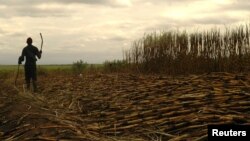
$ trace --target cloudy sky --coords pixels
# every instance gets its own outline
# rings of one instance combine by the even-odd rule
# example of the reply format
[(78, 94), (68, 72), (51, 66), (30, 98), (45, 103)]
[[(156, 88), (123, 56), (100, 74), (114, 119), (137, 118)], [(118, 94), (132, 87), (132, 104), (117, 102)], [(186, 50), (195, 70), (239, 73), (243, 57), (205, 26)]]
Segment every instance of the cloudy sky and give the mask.
[(16, 64), (18, 56), (20, 56), (23, 46), (24, 48), (27, 37), (32, 37), (34, 41), (34, 45), (40, 48), (41, 39), (39, 35), (40, 31), (44, 36), (43, 59), (39, 60), (39, 64), (68, 64), (78, 60), (82, 59), (90, 63), (101, 63), (106, 60), (118, 59), (122, 59), (122, 51), (130, 47), (132, 42), (147, 33), (159, 30), (180, 29), (197, 29), (206, 27), (210, 27), (233, 24), (241, 22), (249, 22), (250, 16), (250, 0), (0, 0), (0, 64)]

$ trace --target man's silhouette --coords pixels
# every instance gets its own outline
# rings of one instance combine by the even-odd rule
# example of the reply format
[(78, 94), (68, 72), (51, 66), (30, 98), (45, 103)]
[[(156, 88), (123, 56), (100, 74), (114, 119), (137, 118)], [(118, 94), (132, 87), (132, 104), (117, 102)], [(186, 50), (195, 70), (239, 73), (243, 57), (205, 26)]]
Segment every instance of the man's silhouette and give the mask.
[(27, 46), (23, 48), (21, 56), (19, 57), (18, 64), (21, 64), (23, 60), (24, 62), (24, 56), (25, 58), (25, 76), (26, 84), (28, 91), (30, 88), (30, 84), (32, 78), (33, 89), (34, 87), (34, 92), (38, 91), (37, 90), (36, 79), (37, 81), (36, 68), (36, 64), (37, 58), (35, 57), (41, 58), (42, 51), (39, 51), (38, 48), (32, 45), (32, 38), (29, 37), (26, 42), (27, 44)]

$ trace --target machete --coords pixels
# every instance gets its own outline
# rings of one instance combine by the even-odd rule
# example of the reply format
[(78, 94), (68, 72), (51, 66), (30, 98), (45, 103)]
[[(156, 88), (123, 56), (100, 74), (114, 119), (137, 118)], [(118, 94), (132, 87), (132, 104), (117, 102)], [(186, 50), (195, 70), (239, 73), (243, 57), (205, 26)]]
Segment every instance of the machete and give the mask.
[(40, 33), (41, 41), (41, 46), (40, 51), (42, 51), (43, 43), (43, 38), (42, 33)]

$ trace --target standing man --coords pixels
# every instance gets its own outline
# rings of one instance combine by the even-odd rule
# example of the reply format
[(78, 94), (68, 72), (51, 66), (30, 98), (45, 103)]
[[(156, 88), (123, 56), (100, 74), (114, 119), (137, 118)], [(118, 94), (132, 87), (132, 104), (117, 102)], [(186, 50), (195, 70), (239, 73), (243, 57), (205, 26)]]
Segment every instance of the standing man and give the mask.
[(30, 88), (30, 84), (32, 78), (33, 89), (34, 87), (34, 92), (38, 91), (37, 90), (36, 80), (37, 80), (36, 68), (36, 64), (37, 58), (35, 57), (41, 58), (42, 51), (40, 50), (39, 52), (38, 48), (32, 45), (32, 38), (29, 37), (26, 42), (27, 44), (27, 46), (23, 48), (21, 56), (19, 58), (18, 63), (19, 65), (23, 63), (21, 62), (24, 61), (24, 56), (25, 58), (25, 74), (26, 86), (29, 91)]

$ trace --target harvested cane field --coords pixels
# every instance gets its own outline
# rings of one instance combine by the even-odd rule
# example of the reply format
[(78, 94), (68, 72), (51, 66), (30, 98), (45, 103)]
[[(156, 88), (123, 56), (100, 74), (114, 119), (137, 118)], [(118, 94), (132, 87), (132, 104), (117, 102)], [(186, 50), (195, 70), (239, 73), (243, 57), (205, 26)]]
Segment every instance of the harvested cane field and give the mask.
[(121, 141), (143, 141), (152, 140), (156, 141), (175, 140), (207, 140), (207, 124), (224, 124), (228, 123), (233, 124), (250, 125), (250, 78), (248, 74), (221, 73), (223, 72), (198, 75), (191, 75), (172, 77), (161, 75), (145, 75), (121, 73), (105, 74), (86, 74), (81, 77), (60, 74), (54, 75), (50, 74), (39, 77), (39, 92), (35, 94), (27, 92), (23, 93), (22, 80), (18, 80), (19, 92), (12, 86), (14, 78), (6, 76), (0, 78), (0, 115), (0, 140), (61, 140), (112, 141), (116, 140)]

